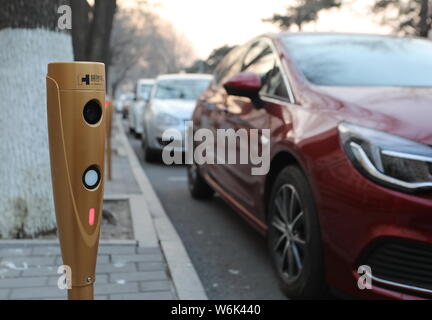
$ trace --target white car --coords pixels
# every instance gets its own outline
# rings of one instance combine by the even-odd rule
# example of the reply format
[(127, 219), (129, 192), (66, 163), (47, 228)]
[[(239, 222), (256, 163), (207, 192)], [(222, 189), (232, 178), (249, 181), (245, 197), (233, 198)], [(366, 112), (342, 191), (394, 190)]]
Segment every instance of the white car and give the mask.
[[(142, 144), (146, 161), (152, 161), (159, 157), (163, 148), (169, 143), (162, 141), (162, 135), (165, 130), (170, 129), (176, 129), (182, 133), (182, 139), (184, 139), (185, 121), (191, 120), (193, 111), (197, 100), (201, 94), (209, 85), (213, 78), (211, 75), (201, 74), (176, 74), (174, 75), (162, 75), (157, 78), (154, 86), (147, 106), (144, 111), (144, 131), (142, 135)], [(180, 147), (176, 152), (185, 150)]]
[(124, 93), (122, 94), (116, 99), (115, 104), (115, 111), (123, 114), (123, 118), (126, 118), (128, 114), (129, 110), (130, 103), (134, 98), (134, 94), (131, 92), (127, 92), (129, 93)]
[(131, 110), (129, 116), (129, 126), (130, 132), (134, 134), (138, 138), (142, 136), (143, 130), (143, 115), (144, 109), (150, 97), (151, 91), (155, 81), (152, 79), (141, 79), (137, 81), (135, 99), (132, 105)]

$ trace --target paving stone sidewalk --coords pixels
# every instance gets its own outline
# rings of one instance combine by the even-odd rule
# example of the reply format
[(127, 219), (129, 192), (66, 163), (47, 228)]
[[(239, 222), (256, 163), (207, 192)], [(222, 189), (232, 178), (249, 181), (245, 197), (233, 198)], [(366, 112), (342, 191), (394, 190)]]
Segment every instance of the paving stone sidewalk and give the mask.
[[(166, 263), (160, 248), (142, 248), (132, 241), (124, 241), (124, 243), (101, 243), (99, 250), (95, 288), (95, 299), (103, 300), (108, 299), (170, 300), (177, 298)], [(0, 299), (66, 299), (67, 294), (65, 290), (58, 289), (57, 282), (60, 275), (57, 272), (57, 267), (62, 264), (59, 248), (55, 241), (39, 241), (25, 241), (21, 244), (2, 244), (0, 251)]]

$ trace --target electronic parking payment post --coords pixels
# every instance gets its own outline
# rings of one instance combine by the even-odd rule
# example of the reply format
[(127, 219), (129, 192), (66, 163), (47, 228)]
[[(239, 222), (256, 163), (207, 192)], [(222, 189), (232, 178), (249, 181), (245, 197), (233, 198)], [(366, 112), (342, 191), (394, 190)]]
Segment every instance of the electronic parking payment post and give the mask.
[(48, 64), (47, 88), (48, 129), (50, 150), (52, 181), (58, 231), (64, 265), (70, 267), (71, 287), (68, 291), (68, 296), (70, 300), (85, 299), (93, 299), (93, 285), (95, 281), (95, 273), (102, 213), (103, 199), (105, 139), (106, 135), (105, 122), (106, 115), (105, 104), (105, 66), (101, 63), (79, 62), (71, 63), (52, 63)]

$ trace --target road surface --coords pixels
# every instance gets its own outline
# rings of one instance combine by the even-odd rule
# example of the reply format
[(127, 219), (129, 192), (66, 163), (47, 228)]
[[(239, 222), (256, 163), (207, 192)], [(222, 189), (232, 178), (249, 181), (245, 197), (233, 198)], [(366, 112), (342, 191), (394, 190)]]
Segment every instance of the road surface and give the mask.
[(209, 299), (286, 299), (279, 288), (276, 276), (272, 268), (267, 252), (265, 239), (251, 227), (226, 204), (217, 196), (210, 200), (198, 201), (191, 198), (187, 186), (186, 168), (182, 166), (166, 166), (161, 163), (144, 163), (140, 141), (130, 136), (129, 140), (166, 211), (181, 238), (206, 290)]

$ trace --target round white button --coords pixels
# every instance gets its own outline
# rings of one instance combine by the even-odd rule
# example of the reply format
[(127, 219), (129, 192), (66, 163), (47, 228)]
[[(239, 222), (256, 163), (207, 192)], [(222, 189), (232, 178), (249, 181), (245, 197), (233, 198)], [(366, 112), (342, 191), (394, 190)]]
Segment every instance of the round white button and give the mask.
[(92, 169), (90, 170), (89, 170), (85, 173), (84, 180), (86, 185), (91, 188), (95, 186), (98, 182), (99, 178), (98, 172), (96, 170)]

